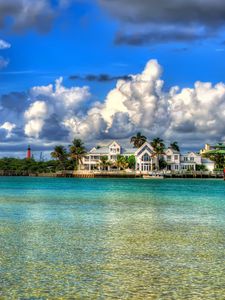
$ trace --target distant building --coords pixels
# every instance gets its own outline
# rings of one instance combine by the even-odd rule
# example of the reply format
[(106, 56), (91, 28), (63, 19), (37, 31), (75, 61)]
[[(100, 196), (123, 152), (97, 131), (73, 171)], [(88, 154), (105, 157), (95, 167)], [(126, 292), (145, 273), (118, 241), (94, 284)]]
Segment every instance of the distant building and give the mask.
[[(126, 148), (121, 145), (118, 142), (114, 141), (109, 144), (109, 145), (101, 147), (95, 147), (88, 152), (83, 159), (83, 168), (90, 171), (93, 170), (99, 170), (101, 162), (101, 157), (107, 157), (108, 161), (110, 161), (110, 165), (106, 167), (108, 171), (117, 169), (115, 162), (116, 162), (118, 155), (129, 157), (129, 156), (134, 155), (136, 160), (135, 171), (146, 173), (153, 171), (156, 167), (157, 163), (157, 159), (154, 154), (154, 150), (149, 142), (145, 142), (140, 148)], [(165, 151), (163, 155), (162, 154), (160, 158), (165, 160), (166, 164), (165, 170), (172, 171), (192, 170), (196, 170), (198, 165), (204, 165), (211, 172), (214, 168), (214, 163), (208, 159), (204, 159), (199, 153), (191, 152), (183, 154), (169, 147)]]
[(202, 149), (200, 150), (200, 154), (203, 154), (208, 151), (213, 150), (225, 150), (225, 143), (221, 142), (218, 143), (213, 145), (207, 144), (209, 143), (205, 144), (205, 145), (204, 149)]

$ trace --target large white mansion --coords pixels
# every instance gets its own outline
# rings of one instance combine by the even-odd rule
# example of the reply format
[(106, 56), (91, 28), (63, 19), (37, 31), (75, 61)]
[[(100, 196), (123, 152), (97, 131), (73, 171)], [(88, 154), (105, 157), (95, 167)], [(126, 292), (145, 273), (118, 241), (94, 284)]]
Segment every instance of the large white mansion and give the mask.
[[(95, 147), (88, 152), (83, 159), (83, 169), (91, 171), (100, 169), (101, 157), (107, 157), (109, 162), (111, 162), (111, 166), (106, 167), (108, 170), (115, 169), (115, 163), (119, 154), (128, 157), (134, 154), (136, 161), (135, 170), (143, 173), (147, 173), (154, 170), (157, 164), (157, 159), (154, 155), (153, 149), (149, 142), (145, 142), (140, 148), (125, 148), (121, 146), (118, 142), (114, 141), (109, 144), (109, 145), (101, 147)], [(187, 154), (183, 154), (169, 147), (164, 152), (162, 156), (166, 163), (166, 170), (176, 171), (187, 170), (196, 170), (196, 165), (204, 165), (208, 171), (213, 171), (214, 167), (214, 163), (207, 159), (202, 158), (200, 154), (193, 152), (188, 152)]]

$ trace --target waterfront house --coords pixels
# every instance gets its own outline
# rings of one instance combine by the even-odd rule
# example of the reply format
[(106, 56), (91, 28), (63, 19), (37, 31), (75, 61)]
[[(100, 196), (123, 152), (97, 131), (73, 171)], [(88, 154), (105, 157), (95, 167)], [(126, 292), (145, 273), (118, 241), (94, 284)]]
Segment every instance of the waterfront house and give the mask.
[(186, 170), (196, 170), (196, 166), (202, 164), (202, 159), (201, 155), (194, 152), (189, 152), (186, 154), (181, 154), (180, 152), (169, 147), (169, 148), (165, 150), (164, 159), (167, 164), (167, 170), (175, 171)]
[[(119, 169), (116, 165), (117, 157), (122, 156), (128, 157), (132, 155), (135, 157), (136, 162), (135, 167), (135, 171), (143, 173), (147, 173), (156, 169), (157, 163), (157, 159), (154, 154), (154, 150), (149, 142), (145, 142), (140, 148), (128, 148), (124, 147), (116, 141), (112, 141), (112, 142), (105, 146), (92, 148), (85, 156), (83, 159), (83, 169), (88, 171), (97, 170), (101, 170), (101, 162), (103, 158), (109, 162), (104, 169), (110, 171)], [(170, 148), (165, 149), (164, 154), (159, 158), (164, 160), (166, 164), (165, 170), (170, 171), (195, 171), (199, 165), (204, 165), (208, 171), (212, 171), (214, 168), (214, 163), (207, 159), (202, 158), (200, 154), (193, 152), (189, 152), (185, 154), (180, 153), (180, 152), (169, 147)]]

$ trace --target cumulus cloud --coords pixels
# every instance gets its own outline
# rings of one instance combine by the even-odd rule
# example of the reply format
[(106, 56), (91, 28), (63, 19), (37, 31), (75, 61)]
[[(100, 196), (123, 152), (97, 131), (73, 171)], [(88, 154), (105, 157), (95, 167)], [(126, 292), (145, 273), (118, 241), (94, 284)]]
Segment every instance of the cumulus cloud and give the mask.
[(0, 50), (2, 50), (7, 49), (11, 47), (11, 44), (1, 39), (0, 40)]
[[(45, 143), (69, 142), (74, 137), (81, 138), (89, 144), (93, 144), (102, 139), (128, 139), (139, 130), (150, 138), (159, 136), (168, 141), (177, 140), (183, 145), (191, 147), (199, 147), (206, 142), (214, 142), (220, 140), (225, 140), (225, 129), (224, 125), (225, 111), (225, 83), (214, 84), (210, 83), (196, 82), (194, 86), (181, 89), (176, 86), (165, 92), (162, 76), (162, 68), (157, 60), (150, 60), (141, 73), (129, 76), (129, 80), (118, 80), (116, 85), (107, 95), (103, 101), (97, 101), (91, 94), (88, 87), (72, 87), (68, 88), (64, 86), (62, 78), (57, 79), (55, 84), (34, 87), (26, 94), (15, 94), (2, 97), (0, 103), (0, 116), (6, 131), (6, 122), (16, 125), (7, 136), (9, 140), (21, 137), (25, 140), (30, 139)], [(20, 105), (14, 106), (16, 98), (20, 99)]]
[(3, 130), (5, 131), (5, 136), (7, 139), (11, 138), (12, 134), (13, 134), (13, 130), (16, 128), (16, 124), (8, 122), (6, 122), (0, 126), (0, 131)]
[(106, 9), (111, 15), (119, 20), (122, 24), (121, 29), (116, 38), (116, 43), (121, 44), (125, 44), (138, 45), (148, 43), (159, 43), (171, 41), (180, 42), (197, 40), (210, 37), (217, 36), (224, 27), (225, 23), (225, 4), (223, 0), (196, 0), (192, 1), (180, 0), (181, 1), (173, 0), (168, 1), (162, 0), (113, 0), (99, 0), (100, 5)]
[[(30, 137), (34, 137), (37, 138), (41, 136), (49, 139), (56, 138), (56, 134), (58, 134), (60, 140), (60, 135), (65, 138), (65, 133), (68, 133), (65, 125), (65, 122), (76, 115), (81, 116), (85, 113), (89, 106), (89, 102), (91, 97), (88, 87), (77, 87), (67, 88), (62, 85), (63, 78), (59, 78), (56, 82), (54, 86), (51, 84), (47, 86), (41, 86), (33, 87), (30, 91), (30, 96), (33, 102), (27, 110), (25, 111), (24, 116), (26, 121), (25, 128), (25, 134)], [(52, 134), (55, 130), (55, 135), (49, 135), (50, 131)], [(44, 128), (44, 132), (41, 130)], [(48, 125), (46, 128), (46, 123)], [(48, 129), (51, 127), (51, 130)]]
[(34, 101), (36, 102), (32, 103), (27, 111), (25, 111), (25, 117), (27, 120), (24, 131), (27, 136), (38, 138), (42, 129), (43, 128), (45, 119), (47, 119), (48, 113), (48, 108), (47, 104), (43, 101)]
[(77, 5), (78, 2), (83, 3), (85, 0), (47, 0), (0, 0), (0, 29), (8, 29), (12, 30), (17, 33), (22, 33), (28, 30), (35, 30), (43, 34), (47, 32), (51, 29), (55, 19), (66, 9), (72, 4)]
[(212, 83), (208, 83), (196, 82), (194, 88), (185, 88), (180, 91), (177, 89), (172, 89), (170, 98), (168, 98), (168, 102), (170, 113), (171, 122), (166, 134), (171, 137), (175, 133), (180, 137), (187, 135), (188, 140), (195, 139), (196, 136), (202, 139), (217, 140), (225, 140), (225, 129), (223, 120), (225, 116), (225, 87), (224, 83), (219, 83), (213, 86)]

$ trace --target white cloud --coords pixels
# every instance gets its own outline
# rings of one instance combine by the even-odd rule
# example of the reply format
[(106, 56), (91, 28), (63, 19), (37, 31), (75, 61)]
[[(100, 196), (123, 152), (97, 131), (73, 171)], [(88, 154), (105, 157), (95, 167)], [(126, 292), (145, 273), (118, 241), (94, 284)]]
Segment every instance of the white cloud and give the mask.
[(39, 138), (40, 132), (41, 132), (44, 125), (44, 120), (40, 118), (36, 118), (38, 119), (32, 119), (27, 122), (24, 129), (26, 135), (30, 137)]
[[(29, 93), (29, 107), (25, 101), (23, 113), (23, 128), (25, 135), (29, 138), (33, 138), (44, 141), (67, 142), (73, 138), (78, 137), (92, 144), (101, 139), (129, 139), (130, 136), (139, 131), (151, 138), (159, 136), (168, 141), (177, 140), (181, 143), (191, 146), (200, 145), (206, 142), (225, 140), (225, 129), (224, 125), (225, 113), (225, 83), (214, 84), (210, 83), (196, 82), (194, 86), (185, 88), (173, 87), (166, 93), (164, 89), (164, 83), (161, 78), (162, 74), (162, 68), (156, 60), (150, 60), (140, 74), (132, 75), (129, 80), (118, 80), (115, 88), (111, 90), (103, 101), (94, 101), (88, 87), (74, 87), (68, 88), (63, 85), (62, 78), (58, 79), (54, 85), (50, 84), (45, 86), (33, 87)], [(6, 100), (0, 110), (0, 116), (4, 117), (6, 122), (13, 119), (7, 119), (8, 111), (3, 108), (10, 100)], [(16, 125), (21, 128), (21, 122)]]
[(11, 44), (1, 39), (0, 40), (0, 50), (7, 49), (11, 47)]
[(24, 130), (26, 135), (30, 137), (33, 137), (38, 138), (41, 132), (44, 125), (44, 121), (47, 117), (49, 112), (49, 109), (47, 105), (44, 101), (36, 101), (30, 105), (29, 109), (25, 111), (24, 115), (27, 122)]
[(57, 126), (61, 126), (63, 128), (70, 128), (71, 132), (75, 131), (71, 126), (75, 121), (71, 121), (75, 115), (82, 116), (84, 113), (85, 107), (90, 99), (91, 96), (88, 87), (77, 87), (67, 88), (62, 85), (63, 78), (56, 79), (55, 86), (51, 84), (47, 86), (43, 86), (33, 87), (30, 92), (31, 99), (29, 100), (34, 101), (24, 115), (27, 122), (25, 126), (25, 134), (30, 137), (39, 137), (47, 121), (51, 119), (58, 122)]
[(7, 139), (11, 137), (13, 133), (12, 133), (15, 128), (16, 128), (16, 124), (8, 122), (6, 122), (0, 126), (0, 129), (4, 129), (6, 132), (6, 137)]

